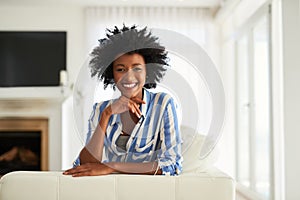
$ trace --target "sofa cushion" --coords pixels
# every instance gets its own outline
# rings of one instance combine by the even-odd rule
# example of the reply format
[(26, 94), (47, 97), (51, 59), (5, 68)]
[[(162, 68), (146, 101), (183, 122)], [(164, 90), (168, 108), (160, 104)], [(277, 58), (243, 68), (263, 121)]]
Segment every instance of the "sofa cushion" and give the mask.
[(182, 125), (181, 129), (181, 133), (183, 141), (182, 147), (183, 161), (183, 169), (182, 173), (193, 172), (202, 172), (209, 168), (213, 166), (217, 160), (218, 156), (218, 149), (216, 148), (212, 151), (204, 158), (200, 159), (200, 154), (202, 147), (203, 144), (205, 140), (205, 135), (203, 135), (197, 132), (193, 129)]

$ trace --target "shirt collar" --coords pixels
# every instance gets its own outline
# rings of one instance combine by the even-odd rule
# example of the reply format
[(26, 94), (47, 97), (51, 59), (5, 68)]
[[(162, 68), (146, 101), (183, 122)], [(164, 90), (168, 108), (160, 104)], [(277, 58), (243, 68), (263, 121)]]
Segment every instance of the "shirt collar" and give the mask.
[(147, 89), (143, 88), (143, 100), (145, 103), (146, 104), (141, 104), (140, 108), (143, 116), (145, 117), (146, 115), (147, 110), (148, 106), (148, 102), (150, 95), (150, 93)]

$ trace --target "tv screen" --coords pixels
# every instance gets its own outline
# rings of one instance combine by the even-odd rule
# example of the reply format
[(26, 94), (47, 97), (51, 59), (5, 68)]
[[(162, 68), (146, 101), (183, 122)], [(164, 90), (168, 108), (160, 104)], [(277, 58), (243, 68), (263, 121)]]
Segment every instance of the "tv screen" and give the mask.
[(50, 86), (58, 86), (60, 82), (59, 75), (61, 70), (66, 70), (66, 32), (53, 32), (45, 31), (47, 32), (17, 31), (0, 31), (0, 87)]

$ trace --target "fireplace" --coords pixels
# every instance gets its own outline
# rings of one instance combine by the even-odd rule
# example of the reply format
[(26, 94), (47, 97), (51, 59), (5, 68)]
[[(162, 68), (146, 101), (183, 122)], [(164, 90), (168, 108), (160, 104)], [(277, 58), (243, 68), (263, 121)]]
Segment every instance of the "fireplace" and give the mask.
[(48, 170), (48, 118), (1, 118), (0, 121), (0, 176), (12, 171), (24, 170), (28, 171), (32, 170), (37, 171), (41, 170), (43, 171)]

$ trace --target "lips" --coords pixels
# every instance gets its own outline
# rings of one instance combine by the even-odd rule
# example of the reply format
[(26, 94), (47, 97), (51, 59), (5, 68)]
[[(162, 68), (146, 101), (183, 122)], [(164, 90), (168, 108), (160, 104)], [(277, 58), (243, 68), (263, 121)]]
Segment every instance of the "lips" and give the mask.
[(137, 83), (124, 83), (121, 85), (125, 88), (126, 88), (130, 89), (133, 88), (139, 84)]

